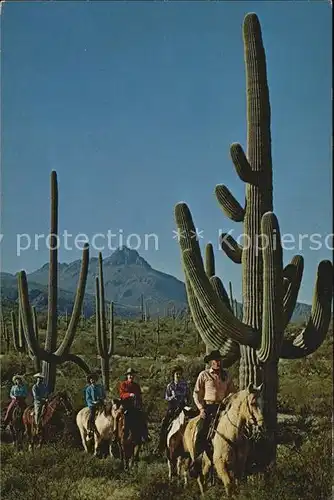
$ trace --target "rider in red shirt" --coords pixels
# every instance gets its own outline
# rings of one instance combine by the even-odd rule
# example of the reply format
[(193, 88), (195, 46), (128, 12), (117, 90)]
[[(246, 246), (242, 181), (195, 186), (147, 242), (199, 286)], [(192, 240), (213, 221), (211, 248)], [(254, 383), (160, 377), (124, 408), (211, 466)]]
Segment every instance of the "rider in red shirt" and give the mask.
[[(136, 374), (135, 370), (129, 368), (126, 373), (126, 380), (121, 383), (119, 388), (120, 398), (122, 402), (122, 405), (127, 412), (129, 417), (130, 421), (134, 422), (139, 423), (141, 430), (142, 438), (144, 442), (149, 440), (147, 424), (145, 416), (142, 410), (142, 395), (140, 385), (134, 381), (134, 377)], [(133, 415), (133, 419), (131, 418)]]
[(134, 382), (134, 377), (136, 373), (132, 368), (129, 368), (126, 373), (127, 379), (120, 384), (119, 393), (120, 391), (120, 398), (124, 403), (126, 399), (126, 406), (131, 403), (133, 403), (133, 406), (141, 408), (142, 406), (142, 395), (140, 385), (136, 382)]

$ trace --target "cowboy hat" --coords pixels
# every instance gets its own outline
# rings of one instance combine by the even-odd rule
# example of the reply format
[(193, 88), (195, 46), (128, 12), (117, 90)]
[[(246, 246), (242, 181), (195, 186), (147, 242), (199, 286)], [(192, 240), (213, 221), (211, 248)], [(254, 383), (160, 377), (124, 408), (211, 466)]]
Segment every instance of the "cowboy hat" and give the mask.
[(204, 357), (204, 362), (207, 363), (212, 360), (219, 360), (224, 359), (219, 351), (220, 350), (214, 350), (212, 351)]
[(13, 376), (12, 381), (14, 384), (16, 380), (20, 380), (23, 381), (23, 376), (18, 374), (17, 374)]
[(97, 373), (92, 373), (86, 376), (88, 377), (86, 379), (88, 383), (89, 383), (92, 378), (95, 381), (97, 381), (99, 377)]
[(135, 374), (137, 373), (133, 368), (129, 367), (126, 372), (125, 375), (131, 374)]
[(44, 379), (44, 375), (41, 373), (39, 372), (35, 374), (32, 376), (35, 378), (40, 378)]

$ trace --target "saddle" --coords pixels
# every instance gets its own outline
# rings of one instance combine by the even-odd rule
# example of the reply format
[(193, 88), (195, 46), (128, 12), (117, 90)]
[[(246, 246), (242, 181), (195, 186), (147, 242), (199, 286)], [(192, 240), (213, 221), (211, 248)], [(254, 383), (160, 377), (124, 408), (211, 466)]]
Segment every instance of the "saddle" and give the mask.
[[(41, 419), (44, 415), (46, 410), (47, 404), (43, 404), (40, 417)], [(32, 407), (29, 413), (31, 417), (34, 417), (35, 413), (34, 407)]]

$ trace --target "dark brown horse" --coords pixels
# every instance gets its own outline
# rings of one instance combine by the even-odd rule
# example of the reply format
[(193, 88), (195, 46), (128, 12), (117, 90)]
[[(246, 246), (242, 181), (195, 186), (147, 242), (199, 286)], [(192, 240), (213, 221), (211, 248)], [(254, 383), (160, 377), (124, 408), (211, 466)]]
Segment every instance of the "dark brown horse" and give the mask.
[(69, 396), (66, 391), (56, 393), (54, 396), (53, 395), (43, 408), (39, 426), (35, 424), (34, 408), (32, 405), (25, 409), (23, 416), (23, 423), (25, 428), (25, 432), (28, 439), (29, 449), (32, 450), (37, 442), (38, 447), (40, 447), (47, 437), (47, 431), (51, 424), (55, 423), (57, 415), (64, 413), (69, 416), (73, 411), (73, 407)]
[(136, 421), (135, 410), (130, 410), (124, 411), (124, 408), (120, 405), (120, 401), (115, 400), (118, 407), (114, 414), (115, 422), (116, 440), (119, 449), (119, 453), (124, 469), (128, 471), (129, 465), (132, 467), (138, 464), (139, 456), (142, 444), (142, 430)]

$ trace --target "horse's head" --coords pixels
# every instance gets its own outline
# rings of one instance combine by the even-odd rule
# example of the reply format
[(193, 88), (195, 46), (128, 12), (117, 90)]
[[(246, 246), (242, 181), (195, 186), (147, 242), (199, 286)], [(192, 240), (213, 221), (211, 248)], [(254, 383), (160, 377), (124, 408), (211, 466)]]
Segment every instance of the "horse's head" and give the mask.
[(113, 400), (109, 401), (109, 400), (105, 402), (103, 406), (103, 410), (105, 417), (113, 416), (113, 412), (114, 406)]
[(54, 396), (53, 401), (57, 403), (56, 404), (58, 408), (63, 408), (65, 411), (66, 415), (70, 416), (73, 412), (73, 407), (70, 396), (67, 391), (60, 391)]
[(265, 431), (264, 410), (263, 387), (263, 383), (258, 387), (254, 386), (253, 384), (249, 384), (246, 390), (246, 399), (244, 407), (245, 418), (247, 427), (251, 430), (251, 433), (253, 437), (264, 432)]

